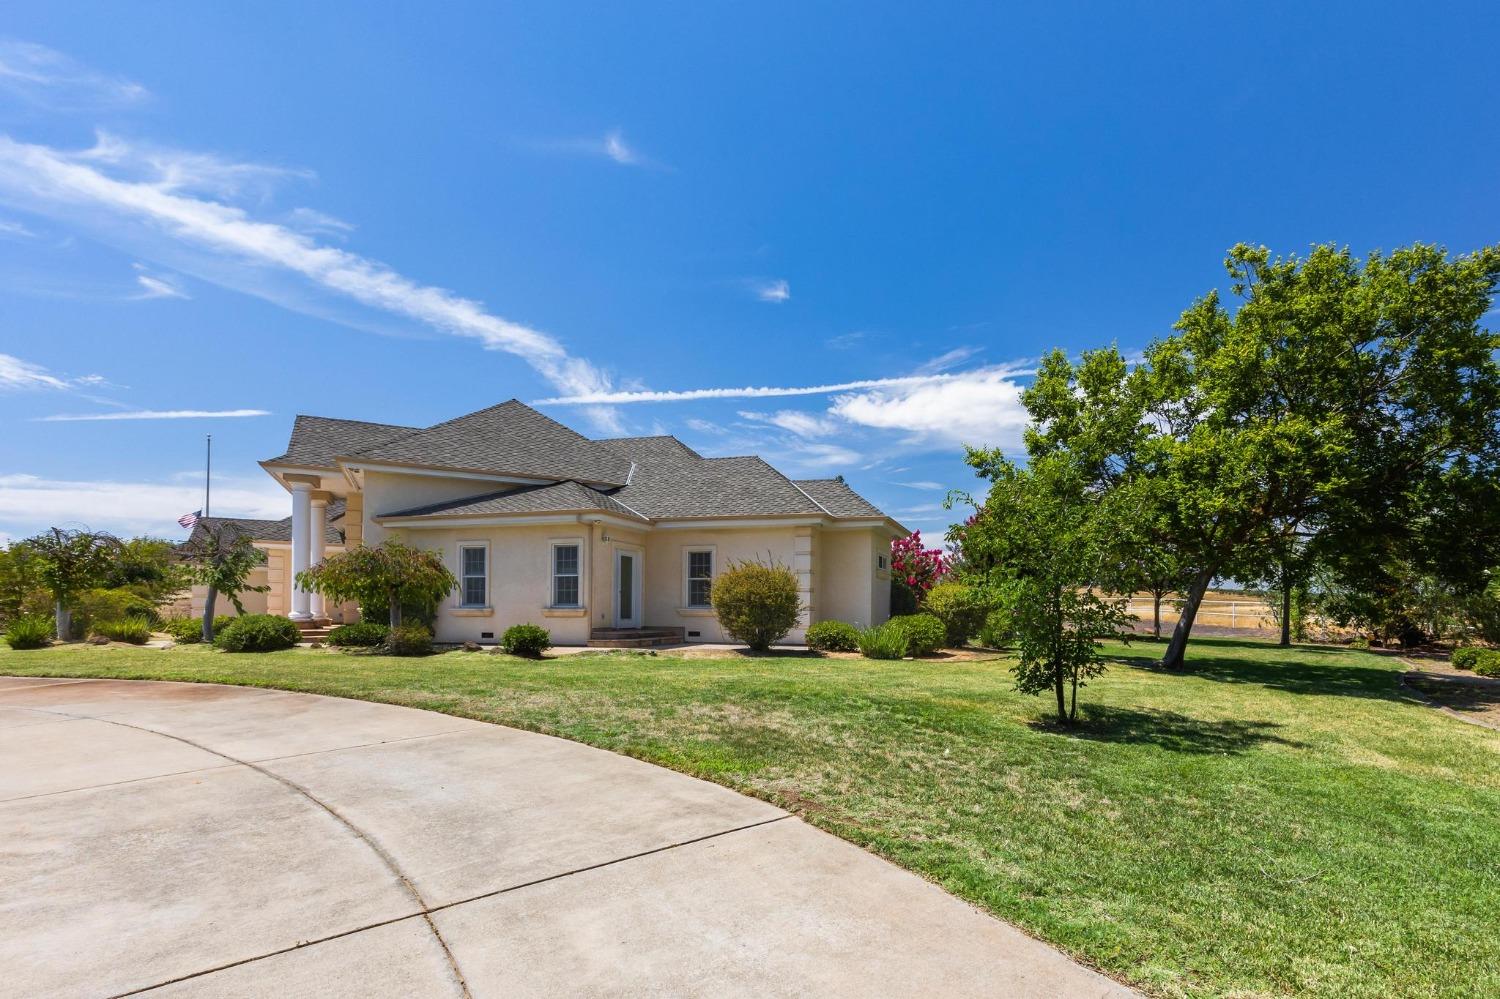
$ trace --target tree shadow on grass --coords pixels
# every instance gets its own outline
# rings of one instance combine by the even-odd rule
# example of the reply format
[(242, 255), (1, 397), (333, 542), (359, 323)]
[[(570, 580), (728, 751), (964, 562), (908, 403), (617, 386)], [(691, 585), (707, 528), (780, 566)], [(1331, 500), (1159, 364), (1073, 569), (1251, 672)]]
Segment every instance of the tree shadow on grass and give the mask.
[(1275, 733), (1284, 726), (1276, 722), (1232, 719), (1211, 721), (1191, 717), (1170, 711), (1084, 704), (1080, 706), (1080, 722), (1074, 726), (1062, 726), (1051, 716), (1030, 722), (1032, 729), (1089, 741), (1157, 746), (1175, 752), (1193, 754), (1234, 755), (1268, 744), (1296, 747), (1303, 745)]
[[(1208, 641), (1196, 640), (1188, 646), (1188, 667), (1181, 672), (1164, 669), (1157, 658), (1149, 656), (1122, 656), (1115, 661), (1133, 668), (1169, 676), (1197, 677), (1217, 682), (1254, 684), (1292, 693), (1394, 700), (1405, 699), (1398, 686), (1398, 674), (1388, 667), (1362, 666), (1319, 661), (1346, 654), (1345, 650), (1303, 646), (1285, 650), (1269, 643), (1244, 640), (1213, 639)], [(1218, 650), (1243, 649), (1253, 655), (1212, 656), (1193, 655), (1193, 646), (1200, 644)], [(1255, 657), (1254, 651), (1283, 651), (1295, 655), (1295, 659)]]

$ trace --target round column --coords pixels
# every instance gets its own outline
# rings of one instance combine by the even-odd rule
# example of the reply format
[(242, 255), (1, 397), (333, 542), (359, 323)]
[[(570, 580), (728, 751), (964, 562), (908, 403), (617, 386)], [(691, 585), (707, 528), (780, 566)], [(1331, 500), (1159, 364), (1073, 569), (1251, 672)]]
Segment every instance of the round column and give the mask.
[[(327, 518), (326, 511), (329, 494), (320, 490), (312, 493), (310, 497), (311, 518), (309, 566), (318, 564), (323, 560), (325, 552)], [(313, 591), (310, 595), (310, 612), (313, 620), (323, 620), (327, 618), (324, 605), (324, 595)]]
[(291, 579), (287, 581), (290, 589), (292, 607), (289, 617), (294, 620), (307, 620), (311, 618), (310, 603), (310, 594), (297, 584), (296, 576), (310, 566), (312, 513), (311, 506), (312, 484), (307, 482), (291, 481), (293, 505), (292, 520)]

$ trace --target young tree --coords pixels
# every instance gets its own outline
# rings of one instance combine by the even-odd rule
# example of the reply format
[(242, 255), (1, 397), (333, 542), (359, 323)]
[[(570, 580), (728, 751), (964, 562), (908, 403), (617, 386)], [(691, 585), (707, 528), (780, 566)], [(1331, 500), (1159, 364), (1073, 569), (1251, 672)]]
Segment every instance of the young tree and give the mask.
[(22, 542), (35, 559), (37, 578), (48, 591), (53, 601), (56, 633), (59, 639), (66, 640), (71, 630), (71, 601), (80, 592), (100, 585), (110, 568), (119, 547), (119, 541), (112, 535), (102, 532), (53, 528)]
[(356, 601), (363, 607), (388, 604), (389, 622), (393, 629), (401, 625), (402, 604), (433, 604), (445, 597), (457, 584), (456, 578), (443, 562), (440, 554), (410, 547), (393, 539), (376, 546), (359, 546), (330, 556), (297, 576), (298, 585), (309, 591), (321, 593), (331, 602)]
[(185, 579), (177, 545), (161, 539), (142, 537), (122, 541), (101, 583), (106, 589), (127, 588), (139, 595), (158, 603), (183, 588)]
[(1208, 586), (1278, 524), (1294, 523), (1310, 535), (1355, 539), (1386, 534), (1425, 511), (1444, 508), (1444, 492), (1494, 477), (1500, 465), (1500, 338), (1480, 326), (1500, 279), (1500, 246), (1453, 258), (1440, 248), (1418, 245), (1359, 261), (1333, 246), (1317, 246), (1306, 259), (1278, 259), (1242, 243), (1225, 260), (1240, 305), (1232, 311), (1212, 292), (1184, 312), (1173, 335), (1153, 344), (1132, 371), (1115, 350), (1092, 353), (1075, 367), (1060, 351), (1047, 358), (1024, 399), (1034, 422), (1026, 437), (1030, 459), (1055, 458), (1069, 462), (1096, 493), (1148, 489), (1163, 501), (1163, 541), (1191, 574), (1179, 618), (1162, 663), (1181, 669), (1195, 617)]
[(204, 643), (212, 643), (215, 637), (213, 628), (217, 599), (221, 594), (230, 601), (240, 615), (246, 614), (240, 595), (247, 592), (266, 592), (270, 587), (249, 585), (249, 575), (266, 561), (264, 553), (254, 547), (250, 536), (234, 524), (203, 522), (179, 551), (188, 560), (187, 570), (190, 581), (207, 587), (202, 623), (202, 635)]

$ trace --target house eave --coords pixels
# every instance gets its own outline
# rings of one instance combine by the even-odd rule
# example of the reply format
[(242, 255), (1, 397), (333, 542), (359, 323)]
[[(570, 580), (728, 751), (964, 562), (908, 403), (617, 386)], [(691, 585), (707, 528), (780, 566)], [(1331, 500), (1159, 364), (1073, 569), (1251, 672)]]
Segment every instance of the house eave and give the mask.
[(369, 471), (448, 478), (470, 479), (524, 485), (539, 485), (570, 480), (591, 486), (602, 486), (606, 488), (616, 488), (624, 484), (607, 480), (595, 480), (563, 475), (542, 477), (493, 470), (397, 461), (386, 459), (368, 460), (355, 455), (339, 457), (335, 459), (340, 468), (358, 473)]

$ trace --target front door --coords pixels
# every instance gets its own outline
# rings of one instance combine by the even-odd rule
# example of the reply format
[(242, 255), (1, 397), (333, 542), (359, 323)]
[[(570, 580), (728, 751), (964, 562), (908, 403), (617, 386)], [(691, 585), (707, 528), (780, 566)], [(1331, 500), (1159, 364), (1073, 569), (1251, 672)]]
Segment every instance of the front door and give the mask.
[(637, 628), (641, 626), (640, 599), (640, 559), (638, 553), (617, 549), (615, 561), (615, 590), (616, 628)]

